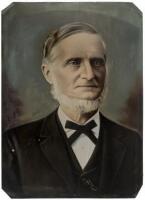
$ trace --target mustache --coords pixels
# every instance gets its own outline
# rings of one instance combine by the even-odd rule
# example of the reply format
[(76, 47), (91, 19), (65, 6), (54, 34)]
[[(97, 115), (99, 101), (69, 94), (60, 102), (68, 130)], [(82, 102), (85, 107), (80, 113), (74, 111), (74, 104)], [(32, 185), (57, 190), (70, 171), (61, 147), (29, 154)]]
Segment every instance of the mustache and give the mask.
[(75, 87), (98, 87), (98, 85), (94, 85), (86, 84), (88, 85), (84, 84), (82, 84)]
[(101, 86), (99, 85), (101, 84), (96, 81), (89, 81), (87, 82), (86, 82), (82, 83), (84, 82), (76, 84), (76, 87), (96, 87)]

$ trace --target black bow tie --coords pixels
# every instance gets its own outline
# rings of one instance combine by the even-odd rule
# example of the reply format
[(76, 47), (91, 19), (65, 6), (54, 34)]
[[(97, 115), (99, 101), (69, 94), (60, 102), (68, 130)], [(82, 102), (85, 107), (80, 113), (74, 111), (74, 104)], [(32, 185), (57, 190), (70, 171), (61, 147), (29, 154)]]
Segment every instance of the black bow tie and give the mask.
[(68, 129), (77, 130), (69, 137), (69, 141), (72, 146), (73, 143), (82, 133), (88, 136), (91, 141), (96, 145), (97, 141), (97, 139), (94, 135), (92, 131), (93, 128), (97, 126), (94, 120), (91, 121), (84, 125), (79, 125), (71, 121), (66, 121), (65, 128), (70, 128)]

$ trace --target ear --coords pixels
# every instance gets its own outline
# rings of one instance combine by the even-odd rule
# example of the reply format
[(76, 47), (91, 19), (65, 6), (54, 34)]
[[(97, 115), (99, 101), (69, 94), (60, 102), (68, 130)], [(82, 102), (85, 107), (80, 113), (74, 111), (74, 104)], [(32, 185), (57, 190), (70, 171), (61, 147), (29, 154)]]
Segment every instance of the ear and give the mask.
[(52, 78), (51, 74), (51, 70), (49, 65), (47, 64), (42, 64), (41, 69), (44, 76), (46, 80), (49, 84), (52, 84), (52, 79), (51, 76)]

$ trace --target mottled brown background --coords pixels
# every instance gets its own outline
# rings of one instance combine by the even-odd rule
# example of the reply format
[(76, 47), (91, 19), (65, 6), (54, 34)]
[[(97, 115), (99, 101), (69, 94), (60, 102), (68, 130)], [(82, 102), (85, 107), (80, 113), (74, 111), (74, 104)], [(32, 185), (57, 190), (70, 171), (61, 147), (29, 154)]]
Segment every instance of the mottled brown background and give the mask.
[(130, 3), (74, 3), (13, 3), (2, 12), (2, 87), (2, 110), (3, 130), (30, 122), (38, 119), (49, 114), (57, 105), (50, 95), (49, 88), (42, 75), (40, 65), (41, 67), (41, 55), (43, 42), (47, 34), (47, 32), (67, 23), (77, 21), (87, 22), (95, 26), (98, 31), (102, 34), (107, 44), (108, 50), (108, 56), (109, 69), (108, 92), (107, 94), (101, 110), (106, 116), (125, 125), (138, 130), (142, 130), (142, 14), (136, 6)]

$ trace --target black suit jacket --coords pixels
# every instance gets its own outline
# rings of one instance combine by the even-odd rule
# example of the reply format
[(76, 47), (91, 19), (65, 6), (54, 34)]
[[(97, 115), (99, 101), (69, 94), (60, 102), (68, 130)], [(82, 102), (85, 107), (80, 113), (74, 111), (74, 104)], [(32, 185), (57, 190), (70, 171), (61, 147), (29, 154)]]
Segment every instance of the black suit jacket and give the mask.
[[(64, 139), (60, 133), (60, 125), (57, 118), (57, 113), (56, 111), (47, 117), (38, 121), (15, 128), (3, 134), (3, 159), (2, 163), (3, 167), (2, 178), (2, 187), (8, 194), (10, 196), (14, 198), (29, 197), (36, 197), (41, 198), (46, 197), (135, 197), (137, 194), (142, 184), (142, 142), (138, 134), (135, 132), (125, 128), (109, 120), (102, 115), (100, 115), (101, 119), (100, 136), (100, 150), (96, 160), (96, 167), (94, 171), (86, 173), (86, 177), (85, 179), (80, 176), (79, 184), (74, 180), (72, 167)], [(91, 185), (86, 186), (86, 179), (88, 178), (98, 190), (93, 190)], [(76, 186), (82, 185), (83, 190), (77, 190)]]

